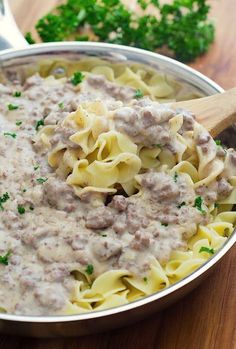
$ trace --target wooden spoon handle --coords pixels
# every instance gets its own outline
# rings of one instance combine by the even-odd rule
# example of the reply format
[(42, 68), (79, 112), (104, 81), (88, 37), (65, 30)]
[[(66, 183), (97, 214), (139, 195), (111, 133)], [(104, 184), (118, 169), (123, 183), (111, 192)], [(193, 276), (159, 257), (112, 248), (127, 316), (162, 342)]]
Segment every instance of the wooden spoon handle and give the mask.
[(197, 121), (201, 124), (210, 132), (213, 137), (217, 136), (217, 135), (233, 123), (236, 122), (236, 87), (220, 94), (216, 94), (211, 96), (197, 99), (193, 100), (177, 102), (172, 104), (173, 109), (182, 108), (191, 111), (195, 116)]

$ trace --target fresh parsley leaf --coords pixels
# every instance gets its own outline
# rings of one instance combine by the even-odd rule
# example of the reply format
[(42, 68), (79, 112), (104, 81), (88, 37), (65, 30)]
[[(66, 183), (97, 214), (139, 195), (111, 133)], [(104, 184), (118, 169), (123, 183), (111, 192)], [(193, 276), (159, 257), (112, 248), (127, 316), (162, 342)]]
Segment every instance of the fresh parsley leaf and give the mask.
[(25, 193), (27, 190), (28, 189), (25, 189), (21, 190)]
[(202, 209), (203, 200), (201, 196), (199, 196), (195, 198), (195, 200), (194, 207), (195, 207), (203, 214), (207, 213), (206, 212), (204, 209)]
[(215, 140), (216, 145), (221, 146), (222, 146), (222, 144), (221, 140)]
[(177, 183), (178, 175), (177, 171), (176, 173), (175, 171), (174, 178), (174, 182)]
[(212, 248), (206, 247), (207, 246), (203, 246), (199, 249), (199, 253), (206, 252), (210, 254), (214, 254), (215, 252), (216, 251)]
[[(137, 47), (152, 51), (164, 48), (169, 53), (174, 54), (175, 58), (185, 61), (190, 61), (207, 51), (214, 38), (214, 25), (208, 18), (208, 14), (210, 10), (209, 2), (206, 0), (173, 0), (168, 2), (155, 0), (137, 0), (142, 9), (146, 9), (146, 12), (140, 11), (134, 12), (120, 0), (66, 0), (63, 4), (58, 6), (50, 13), (42, 17), (36, 24), (36, 29), (43, 42), (47, 42), (68, 40), (70, 38), (78, 38), (78, 33), (88, 26), (91, 30), (90, 40), (94, 40)], [(29, 43), (33, 43), (34, 41), (30, 33), (26, 33), (26, 38)]]
[(137, 98), (138, 99), (143, 97), (143, 92), (139, 89), (138, 89), (135, 91), (134, 98)]
[(35, 128), (37, 132), (40, 126), (44, 126), (44, 119), (41, 119), (37, 121), (35, 127)]
[(19, 126), (23, 123), (21, 122), (23, 121), (17, 120), (15, 124), (17, 125), (15, 126)]
[(58, 105), (60, 109), (63, 109), (64, 107), (64, 103), (62, 102), (61, 101)]
[(35, 165), (34, 168), (35, 172), (38, 168), (39, 169), (40, 166), (39, 165)]
[(11, 253), (11, 251), (8, 251), (4, 256), (0, 256), (0, 264), (8, 265), (9, 260), (8, 262), (8, 260)]
[(219, 204), (218, 203), (214, 203), (214, 208), (218, 208), (219, 206)]
[(30, 44), (35, 44), (35, 40), (33, 38), (31, 33), (29, 32), (28, 31), (25, 35), (25, 37), (26, 41)]
[(178, 206), (176, 207), (180, 209), (181, 207), (186, 205), (186, 201), (185, 203), (184, 201), (178, 205)]
[(17, 133), (12, 132), (14, 133), (8, 132), (4, 132), (4, 136), (9, 136), (15, 139), (17, 135), (15, 134)]
[(71, 83), (76, 86), (76, 85), (80, 84), (83, 80), (85, 76), (79, 71), (74, 73), (72, 78), (71, 79)]
[(28, 208), (32, 211), (35, 209), (33, 208), (35, 207), (31, 206)]
[(21, 97), (21, 92), (19, 91), (17, 91), (13, 93), (13, 97)]
[(6, 202), (6, 201), (10, 199), (10, 197), (8, 193), (8, 192), (4, 193), (0, 198), (0, 210), (2, 210), (3, 212), (4, 208), (2, 204)]
[(143, 280), (146, 284), (148, 281), (147, 277), (144, 277)]
[(39, 177), (41, 178), (37, 178), (36, 181), (41, 184), (42, 184), (48, 180), (48, 178), (46, 177)]
[(19, 107), (20, 106), (16, 105), (10, 103), (9, 105), (8, 103), (8, 109), (9, 111), (18, 109)]
[(23, 214), (25, 213), (25, 209), (22, 205), (18, 205), (17, 207), (18, 213), (22, 215)]
[(92, 264), (88, 264), (85, 271), (88, 275), (91, 275), (94, 271), (94, 266)]
[(161, 225), (167, 227), (168, 225), (168, 223), (161, 223)]

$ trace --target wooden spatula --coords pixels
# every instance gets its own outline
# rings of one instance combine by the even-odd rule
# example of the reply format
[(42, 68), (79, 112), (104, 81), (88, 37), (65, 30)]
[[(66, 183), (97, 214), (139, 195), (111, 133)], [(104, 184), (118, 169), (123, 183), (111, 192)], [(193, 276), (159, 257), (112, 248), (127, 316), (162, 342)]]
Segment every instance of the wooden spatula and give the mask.
[(175, 109), (182, 108), (192, 112), (195, 116), (197, 121), (201, 124), (210, 132), (213, 137), (217, 136), (217, 135), (233, 123), (236, 122), (236, 87), (223, 93), (216, 94), (211, 96), (192, 100), (177, 102), (174, 103), (170, 106)]

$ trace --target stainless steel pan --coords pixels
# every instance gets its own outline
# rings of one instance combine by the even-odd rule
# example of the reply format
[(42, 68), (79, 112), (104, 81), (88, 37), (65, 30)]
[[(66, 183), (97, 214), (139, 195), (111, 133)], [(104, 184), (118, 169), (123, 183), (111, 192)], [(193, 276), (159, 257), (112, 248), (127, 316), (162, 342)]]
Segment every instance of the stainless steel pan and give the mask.
[[(75, 336), (93, 333), (114, 328), (132, 323), (156, 312), (172, 304), (192, 290), (205, 278), (209, 275), (217, 264), (235, 243), (236, 239), (235, 231), (222, 248), (207, 262), (200, 268), (184, 279), (166, 289), (145, 298), (126, 305), (102, 311), (93, 312), (79, 315), (63, 316), (49, 316), (45, 317), (33, 316), (22, 316), (7, 314), (0, 314), (0, 332), (22, 335), (40, 337), (51, 336)], [(189, 83), (202, 91), (206, 95), (210, 95), (224, 90), (218, 85), (203, 75), (192, 69), (172, 59), (153, 53), (138, 49), (123, 46), (89, 42), (83, 43), (74, 42), (46, 44), (40, 44), (28, 46), (19, 31), (10, 12), (9, 8), (5, 0), (0, 0), (0, 49), (2, 49), (0, 56), (0, 67), (10, 67), (33, 62), (39, 60), (43, 57), (62, 57), (69, 58), (72, 56), (77, 58), (94, 56), (119, 61), (132, 61), (142, 63), (167, 72), (177, 78)]]

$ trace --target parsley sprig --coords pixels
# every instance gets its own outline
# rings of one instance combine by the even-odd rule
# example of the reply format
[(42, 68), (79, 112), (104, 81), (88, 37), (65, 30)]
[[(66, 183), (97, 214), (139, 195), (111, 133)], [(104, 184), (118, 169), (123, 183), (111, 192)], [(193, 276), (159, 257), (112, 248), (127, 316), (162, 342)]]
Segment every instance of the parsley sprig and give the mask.
[(86, 268), (85, 272), (89, 275), (93, 274), (94, 270), (94, 266), (92, 264), (88, 264)]
[(206, 211), (202, 208), (203, 200), (201, 196), (199, 196), (195, 198), (194, 208), (195, 206), (202, 214), (206, 214)]
[(74, 73), (72, 78), (71, 79), (71, 83), (76, 86), (76, 85), (80, 84), (83, 80), (84, 79), (84, 75), (79, 71), (78, 71)]
[[(43, 42), (62, 41), (71, 38), (79, 40), (94, 40), (137, 47), (153, 51), (164, 47), (178, 59), (184, 61), (191, 61), (208, 50), (209, 46), (214, 41), (214, 27), (212, 23), (208, 18), (210, 7), (207, 0), (173, 0), (167, 4), (157, 0), (138, 0), (140, 8), (145, 12), (138, 11), (134, 12), (120, 0), (67, 0), (64, 4), (57, 7), (51, 12), (43, 17), (37, 22), (36, 29)], [(90, 37), (77, 35), (86, 26), (90, 27), (92, 33)], [(35, 42), (30, 33), (26, 33), (26, 38), (30, 44)], [(156, 16), (148, 13), (157, 12)]]
[(214, 254), (215, 252), (216, 251), (212, 248), (206, 247), (207, 246), (203, 246), (199, 249), (199, 253), (206, 252), (210, 254)]
[(9, 192), (5, 192), (0, 198), (0, 210), (3, 211), (4, 210), (3, 203), (5, 203), (8, 199), (9, 201), (10, 197), (8, 193)]
[(0, 257), (0, 264), (8, 265), (8, 260), (11, 253), (10, 249), (5, 255), (1, 256)]

